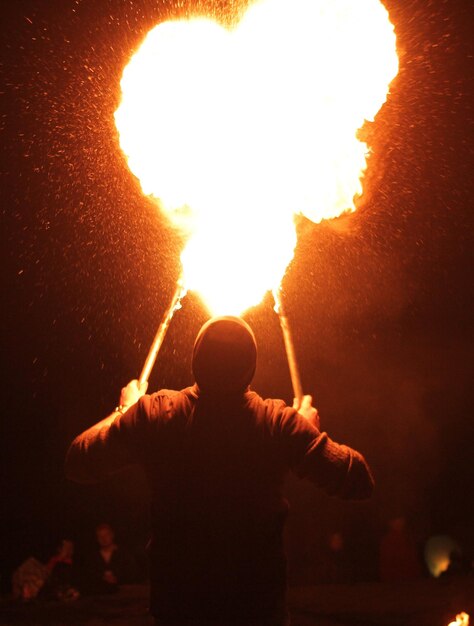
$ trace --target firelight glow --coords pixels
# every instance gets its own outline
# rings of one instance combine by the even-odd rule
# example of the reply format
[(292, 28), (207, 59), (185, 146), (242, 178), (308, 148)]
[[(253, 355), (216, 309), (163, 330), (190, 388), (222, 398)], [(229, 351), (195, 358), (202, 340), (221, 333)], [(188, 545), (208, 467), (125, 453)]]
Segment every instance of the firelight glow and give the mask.
[(469, 622), (470, 622), (468, 613), (462, 612), (456, 616), (456, 621), (450, 622), (451, 623), (447, 626), (469, 626)]
[(209, 19), (200, 18), (162, 23), (150, 31), (124, 71), (121, 83), (122, 101), (115, 115), (121, 147), (145, 194), (155, 198), (174, 226), (181, 228), (188, 239), (182, 257), (184, 287), (198, 292), (213, 314), (239, 314), (260, 301), (265, 293), (278, 287), (296, 247), (295, 215), (301, 214), (315, 222), (354, 210), (354, 197), (362, 192), (361, 179), (366, 166), (367, 146), (355, 136), (365, 120), (372, 120), (386, 99), (390, 83), (398, 71), (395, 34), (384, 6), (377, 0), (263, 0), (252, 5), (235, 28), (228, 30)]

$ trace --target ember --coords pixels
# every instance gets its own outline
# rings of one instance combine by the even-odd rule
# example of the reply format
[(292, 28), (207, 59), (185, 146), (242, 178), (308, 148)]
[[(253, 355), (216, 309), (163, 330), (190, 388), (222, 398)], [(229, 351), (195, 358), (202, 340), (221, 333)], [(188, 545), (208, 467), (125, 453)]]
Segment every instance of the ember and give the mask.
[(301, 213), (314, 222), (354, 210), (354, 196), (362, 192), (361, 179), (366, 166), (367, 146), (355, 136), (365, 120), (372, 120), (386, 99), (389, 85), (398, 70), (395, 36), (385, 8), (378, 0), (292, 0), (265, 0), (251, 6), (237, 27), (229, 31), (209, 19), (167, 22), (152, 29), (125, 69), (122, 80), (122, 102), (115, 115), (122, 149), (127, 156), (130, 169), (139, 179), (144, 193), (157, 199), (173, 225), (183, 229), (189, 239), (182, 256), (184, 287), (199, 292), (212, 313), (241, 313), (261, 300), (266, 291), (277, 289), (293, 254), (296, 243), (294, 216)]

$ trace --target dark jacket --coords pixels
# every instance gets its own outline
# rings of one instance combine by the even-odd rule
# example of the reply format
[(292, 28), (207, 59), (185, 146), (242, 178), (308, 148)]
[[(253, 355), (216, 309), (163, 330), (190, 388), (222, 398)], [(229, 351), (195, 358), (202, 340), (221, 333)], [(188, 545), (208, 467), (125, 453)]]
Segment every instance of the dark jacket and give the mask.
[(152, 490), (152, 514), (153, 536), (151, 552), (152, 613), (158, 617), (253, 618), (276, 617), (285, 613), (286, 568), (282, 539), (282, 532), (288, 507), (282, 495), (282, 484), (289, 469), (309, 480), (329, 494), (351, 499), (364, 499), (371, 495), (373, 480), (363, 456), (349, 447), (335, 443), (282, 401), (262, 398), (251, 391), (221, 398), (200, 394), (198, 386), (178, 391), (162, 391), (144, 397), (110, 425), (96, 425), (75, 439), (69, 451), (66, 466), (67, 476), (79, 482), (94, 482), (129, 463), (141, 463), (145, 467)]

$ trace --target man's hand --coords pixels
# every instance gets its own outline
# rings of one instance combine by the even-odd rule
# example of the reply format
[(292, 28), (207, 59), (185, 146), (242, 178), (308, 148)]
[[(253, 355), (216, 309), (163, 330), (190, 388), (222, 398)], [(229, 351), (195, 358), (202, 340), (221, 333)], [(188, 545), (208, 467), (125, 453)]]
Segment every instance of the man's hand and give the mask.
[(141, 383), (135, 379), (129, 382), (126, 387), (122, 388), (120, 396), (120, 400), (119, 404), (124, 407), (128, 407), (134, 404), (145, 394), (147, 389), (148, 383), (147, 381)]
[(118, 583), (118, 580), (114, 573), (110, 570), (106, 570), (103, 574), (103, 580), (108, 583), (110, 584), (114, 584), (114, 585)]
[(320, 431), (320, 422), (319, 415), (317, 409), (312, 406), (312, 396), (308, 395), (304, 395), (300, 403), (298, 398), (294, 398), (293, 408), (295, 408), (298, 412), (301, 415), (308, 421), (316, 428)]

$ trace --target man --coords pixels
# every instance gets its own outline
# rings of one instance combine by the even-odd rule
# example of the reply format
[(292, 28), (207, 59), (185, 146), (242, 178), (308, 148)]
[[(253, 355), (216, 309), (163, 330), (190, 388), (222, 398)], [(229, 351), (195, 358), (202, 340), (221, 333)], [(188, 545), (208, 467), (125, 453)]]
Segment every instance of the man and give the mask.
[(109, 523), (101, 523), (95, 528), (95, 533), (97, 544), (97, 548), (89, 557), (86, 564), (84, 585), (86, 589), (92, 593), (104, 594), (116, 592), (120, 585), (134, 582), (136, 577), (135, 574), (135, 566), (133, 560), (126, 550), (116, 543), (114, 530)]
[(307, 395), (299, 412), (278, 400), (264, 400), (248, 388), (255, 373), (257, 350), (253, 332), (242, 319), (230, 317), (211, 319), (202, 327), (195, 342), (192, 365), (196, 384), (181, 391), (162, 391), (148, 396), (137, 381), (132, 381), (122, 390), (119, 407), (111, 415), (76, 438), (68, 452), (66, 470), (69, 477), (80, 482), (93, 482), (130, 463), (143, 463), (150, 482), (152, 495), (151, 611), (160, 625), (196, 625), (283, 626), (289, 623), (285, 601), (286, 571), (282, 534), (288, 506), (282, 495), (283, 479), (290, 469), (332, 495), (356, 499), (367, 498), (372, 493), (373, 481), (364, 458), (349, 447), (335, 443), (319, 430), (319, 417)]

